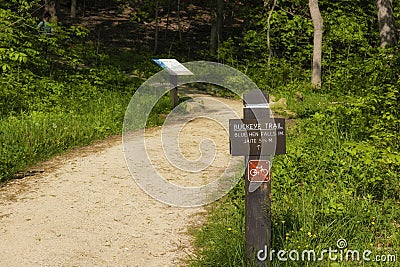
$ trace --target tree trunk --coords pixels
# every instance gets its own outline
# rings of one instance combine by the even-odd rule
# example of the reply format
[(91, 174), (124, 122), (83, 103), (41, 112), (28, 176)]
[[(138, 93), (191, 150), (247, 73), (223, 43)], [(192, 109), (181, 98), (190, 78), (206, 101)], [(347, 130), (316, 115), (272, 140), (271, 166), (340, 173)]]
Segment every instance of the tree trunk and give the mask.
[(181, 4), (180, 0), (178, 0), (177, 3), (177, 11), (178, 27), (179, 36), (179, 40), (181, 43), (183, 39), (182, 38), (182, 27), (180, 14), (181, 8)]
[(71, 12), (70, 14), (71, 18), (76, 18), (77, 6), (77, 0), (72, 0), (71, 3)]
[(158, 49), (158, 44), (159, 26), (159, 1), (156, 1), (155, 4), (155, 23), (156, 21), (155, 30), (155, 39), (153, 53), (156, 54)]
[(83, 0), (82, 13), (82, 17), (85, 17), (86, 7), (86, 0)]
[(217, 30), (216, 15), (215, 4), (214, 2), (216, 1), (211, 1), (211, 23), (210, 42), (210, 53), (214, 55), (215, 54), (216, 54), (218, 44), (217, 37)]
[(217, 51), (220, 43), (223, 29), (223, 16), (224, 4), (224, 0), (216, 0), (216, 8), (214, 4), (213, 3), (212, 10), (212, 23), (211, 27), (210, 44), (210, 50), (211, 54), (216, 54)]
[(222, 38), (223, 26), (224, 16), (223, 12), (224, 8), (224, 0), (217, 0), (217, 26), (218, 42), (218, 46)]
[(214, 55), (216, 54), (217, 49), (218, 45), (217, 36), (217, 30), (216, 23), (212, 23), (211, 27), (210, 44), (210, 53)]
[(313, 23), (314, 32), (313, 49), (312, 73), (312, 77), (311, 81), (312, 85), (316, 88), (321, 88), (321, 80), (322, 58), (322, 37), (323, 23), (323, 19), (320, 12), (318, 4), (318, 0), (309, 0), (309, 7), (311, 16)]
[(381, 43), (381, 47), (392, 47), (397, 45), (398, 39), (398, 29), (393, 13), (393, 8), (391, 0), (377, 0), (378, 20), (380, 33)]
[(56, 14), (59, 14), (61, 10), (61, 0), (56, 0), (55, 2), (55, 6)]
[(169, 27), (170, 23), (171, 7), (171, 1), (173, 0), (169, 0), (168, 5), (168, 11), (167, 16), (166, 27), (164, 35), (164, 39), (167, 40), (168, 36)]
[[(275, 9), (277, 2), (277, 0), (274, 0), (273, 3), (273, 4), (269, 12), (267, 19), (267, 39), (268, 57), (268, 66), (270, 66), (271, 57), (272, 55), (272, 51), (270, 43), (270, 32), (271, 26), (270, 28), (270, 23), (274, 9)], [(264, 1), (264, 7), (267, 8), (268, 8), (268, 1)]]

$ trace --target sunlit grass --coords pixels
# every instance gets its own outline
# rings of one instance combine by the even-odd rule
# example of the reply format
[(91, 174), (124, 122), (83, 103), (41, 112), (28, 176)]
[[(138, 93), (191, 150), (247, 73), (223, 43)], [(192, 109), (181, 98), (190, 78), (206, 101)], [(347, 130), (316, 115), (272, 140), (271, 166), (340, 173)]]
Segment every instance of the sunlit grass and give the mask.
[[(68, 111), (50, 112), (33, 112), (29, 115), (9, 116), (0, 121), (0, 142), (1, 146), (0, 163), (0, 182), (4, 182), (9, 179), (11, 179), (16, 172), (22, 171), (33, 164), (44, 159), (73, 147), (88, 145), (95, 140), (98, 140), (114, 134), (120, 134), (122, 131), (124, 115), (131, 96), (125, 93), (109, 93), (95, 99), (92, 99), (84, 103), (74, 103), (81, 108)], [(148, 120), (148, 125), (157, 125), (163, 122), (163, 118), (160, 113), (167, 112), (170, 107), (169, 98), (166, 96), (161, 98)]]
[[(357, 142), (341, 132), (337, 125), (331, 122), (328, 117), (320, 118), (320, 114), (324, 114), (325, 105), (329, 104), (324, 96), (306, 96), (304, 106), (311, 108), (307, 111), (300, 108), (301, 103), (288, 104), (297, 106), (296, 111), (303, 114), (306, 118), (298, 118), (295, 127), (288, 131), (287, 142), (287, 154), (274, 157), (272, 172), (272, 249), (276, 250), (272, 266), (400, 266), (398, 256), (400, 249), (400, 207), (399, 196), (396, 190), (399, 180), (399, 175), (390, 175), (396, 172), (396, 161), (386, 163), (378, 158), (384, 153), (377, 150), (371, 152), (364, 143), (364, 150), (354, 150), (348, 144)], [(245, 217), (244, 183), (239, 183), (236, 188), (225, 197), (211, 207), (207, 222), (201, 227), (194, 231), (197, 254), (191, 260), (191, 266), (246, 266), (244, 225)], [(276, 254), (279, 250), (287, 251), (286, 259), (290, 251), (297, 250), (301, 254), (303, 250), (315, 250), (317, 256), (315, 261), (279, 261)], [(321, 252), (330, 248), (338, 250), (337, 243), (339, 239), (345, 239), (348, 245), (343, 249), (344, 260), (333, 260), (327, 253), (320, 261)], [(371, 251), (371, 259), (377, 255), (395, 255), (397, 262), (386, 262), (363, 261), (362, 256), (363, 251)], [(345, 260), (347, 250), (356, 250), (360, 252), (360, 260)], [(374, 177), (386, 177), (384, 181), (376, 183)], [(322, 102), (321, 106), (312, 105)], [(369, 157), (377, 160), (370, 162)]]

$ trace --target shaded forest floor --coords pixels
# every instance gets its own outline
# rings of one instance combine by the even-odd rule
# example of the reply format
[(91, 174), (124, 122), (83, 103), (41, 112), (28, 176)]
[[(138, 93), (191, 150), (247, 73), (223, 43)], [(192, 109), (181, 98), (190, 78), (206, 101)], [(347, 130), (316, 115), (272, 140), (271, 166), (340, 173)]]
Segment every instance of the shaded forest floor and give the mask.
[(207, 50), (211, 25), (211, 21), (210, 12), (202, 6), (200, 6), (205, 4), (195, 1), (179, 12), (180, 16), (174, 11), (161, 10), (159, 16), (158, 29), (158, 44), (155, 48), (156, 25), (156, 21), (144, 21), (136, 22), (132, 19), (133, 9), (123, 4), (100, 2), (84, 11), (82, 6), (76, 18), (73, 19), (63, 14), (68, 14), (68, 6), (63, 6), (59, 18), (59, 22), (65, 25), (80, 25), (90, 29), (90, 39), (97, 44), (99, 52), (104, 52), (108, 54), (116, 54), (121, 51), (134, 50), (137, 52), (147, 52), (156, 55), (179, 55), (186, 58), (196, 58), (202, 55), (199, 51)]

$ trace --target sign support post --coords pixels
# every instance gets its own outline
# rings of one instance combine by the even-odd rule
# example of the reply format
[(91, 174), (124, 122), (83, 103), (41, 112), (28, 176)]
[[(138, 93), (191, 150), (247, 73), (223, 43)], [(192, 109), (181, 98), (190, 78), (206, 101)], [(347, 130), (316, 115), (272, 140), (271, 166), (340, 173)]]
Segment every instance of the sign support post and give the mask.
[(175, 107), (179, 104), (178, 90), (177, 85), (178, 87), (178, 75), (174, 74), (170, 74), (170, 85), (171, 83), (170, 96), (171, 102), (174, 108)]
[(254, 265), (258, 267), (270, 266), (269, 253), (271, 249), (272, 220), (271, 217), (271, 171), (272, 156), (276, 154), (282, 154), (286, 153), (285, 126), (285, 120), (280, 118), (270, 118), (269, 99), (269, 95), (258, 90), (253, 90), (243, 95), (244, 103), (244, 120), (231, 119), (229, 123), (230, 141), (231, 154), (235, 156), (245, 156), (246, 169), (245, 173), (246, 211), (245, 233), (246, 241), (246, 253), (248, 264), (252, 266)]
[[(261, 183), (261, 185), (254, 191), (250, 193), (250, 184), (248, 170), (246, 170), (245, 187), (246, 191), (245, 212), (246, 219), (245, 224), (246, 252), (248, 260), (252, 263), (256, 263), (256, 266), (267, 266), (269, 256), (265, 248), (266, 246), (269, 250), (271, 246), (271, 213), (271, 181)], [(245, 157), (245, 161), (248, 162), (253, 159), (270, 161), (270, 156), (251, 156)], [(259, 260), (264, 259), (266, 260)]]
[(175, 59), (153, 59), (153, 61), (161, 67), (167, 70), (170, 76), (170, 97), (173, 108), (177, 106), (179, 103), (178, 90), (177, 85), (178, 87), (178, 76), (190, 75), (194, 75), (190, 70), (180, 63)]

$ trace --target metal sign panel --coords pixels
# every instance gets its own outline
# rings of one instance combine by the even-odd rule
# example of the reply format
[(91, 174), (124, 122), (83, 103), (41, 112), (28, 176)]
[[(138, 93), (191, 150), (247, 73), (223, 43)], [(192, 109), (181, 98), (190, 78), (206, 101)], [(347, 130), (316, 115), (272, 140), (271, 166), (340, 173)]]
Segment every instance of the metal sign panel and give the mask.
[(270, 118), (271, 114), (270, 107), (269, 109), (269, 104), (265, 103), (263, 104), (258, 104), (246, 105), (243, 109), (244, 118), (247, 119), (261, 119)]
[(153, 59), (153, 61), (161, 67), (168, 70), (168, 72), (172, 75), (178, 75), (176, 76), (185, 75), (194, 75), (192, 72), (183, 65), (180, 63), (175, 59)]
[(265, 155), (286, 154), (286, 140), (285, 119), (281, 118), (275, 118), (273, 119), (267, 119), (263, 121), (240, 119), (233, 119), (229, 120), (230, 150), (232, 156), (254, 156)]
[(248, 161), (247, 170), (248, 174), (247, 176), (249, 181), (252, 182), (269, 182), (270, 180), (270, 165), (271, 167), (270, 161), (266, 160), (250, 160)]

